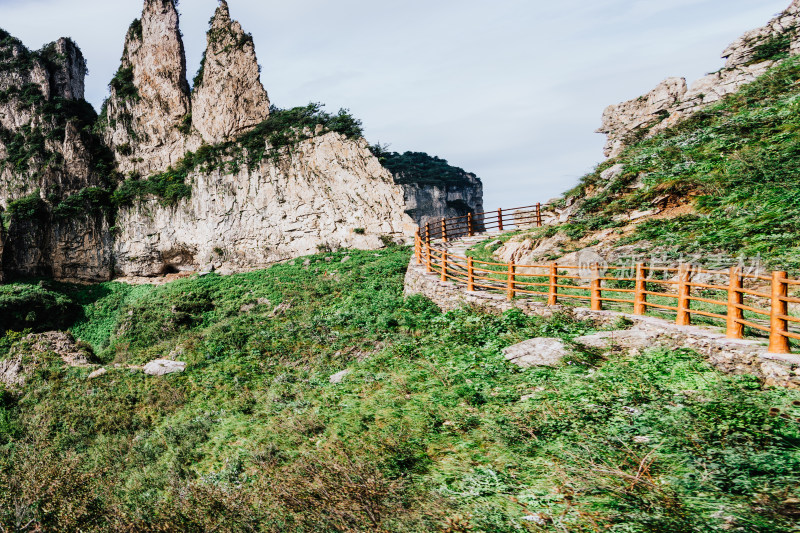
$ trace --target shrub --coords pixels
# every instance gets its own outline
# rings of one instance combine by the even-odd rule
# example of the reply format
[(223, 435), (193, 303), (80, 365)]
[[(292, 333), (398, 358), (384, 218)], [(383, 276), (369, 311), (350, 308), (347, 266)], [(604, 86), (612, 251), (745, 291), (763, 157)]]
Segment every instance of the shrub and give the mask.
[(37, 221), (46, 220), (48, 216), (47, 204), (41, 199), (39, 190), (25, 197), (10, 201), (8, 204), (7, 212), (12, 219), (20, 221)]
[(69, 297), (46, 286), (36, 285), (9, 284), (0, 286), (0, 336), (7, 330), (21, 331), (26, 329), (30, 329), (37, 332), (64, 329), (72, 325), (79, 315), (79, 308)]

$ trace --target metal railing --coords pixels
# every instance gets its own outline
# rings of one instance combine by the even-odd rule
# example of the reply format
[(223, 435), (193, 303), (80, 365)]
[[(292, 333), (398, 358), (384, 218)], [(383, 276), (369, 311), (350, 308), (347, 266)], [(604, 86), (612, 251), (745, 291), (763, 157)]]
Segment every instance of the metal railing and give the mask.
[[(676, 324), (686, 326), (692, 324), (694, 317), (700, 317), (707, 322), (725, 327), (727, 338), (742, 339), (762, 332), (769, 336), (769, 353), (790, 353), (792, 340), (800, 340), (800, 318), (790, 314), (790, 307), (800, 303), (800, 297), (789, 295), (800, 290), (800, 279), (792, 279), (783, 271), (775, 271), (768, 276), (746, 273), (738, 266), (725, 271), (706, 270), (687, 263), (675, 267), (662, 267), (639, 263), (634, 266), (568, 265), (554, 262), (541, 264), (523, 264), (491, 262), (453, 254), (448, 251), (448, 242), (457, 238), (482, 234), (491, 230), (504, 231), (544, 226), (541, 204), (520, 208), (468, 215), (426, 224), (417, 233), (415, 241), (415, 257), (418, 265), (425, 265), (427, 272), (438, 274), (441, 280), (463, 286), (469, 291), (486, 291), (505, 294), (509, 301), (519, 296), (544, 300), (549, 306), (565, 301), (587, 306), (594, 310), (632, 310), (633, 314), (644, 315), (650, 312), (674, 314)], [(694, 280), (702, 274), (712, 279), (707, 283)]]

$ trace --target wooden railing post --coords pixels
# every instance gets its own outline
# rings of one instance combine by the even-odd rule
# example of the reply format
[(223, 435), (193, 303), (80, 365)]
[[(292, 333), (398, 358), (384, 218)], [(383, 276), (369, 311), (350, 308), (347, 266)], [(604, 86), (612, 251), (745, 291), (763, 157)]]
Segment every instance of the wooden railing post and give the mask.
[(446, 283), (447, 279), (447, 257), (448, 255), (446, 250), (442, 250), (442, 258), (441, 281)]
[(784, 335), (788, 330), (788, 321), (784, 317), (788, 315), (788, 304), (785, 299), (788, 295), (788, 284), (786, 283), (787, 273), (783, 271), (774, 271), (772, 278), (772, 295), (770, 319), (770, 337), (768, 351), (770, 353), (790, 353), (789, 339)]
[(426, 261), (427, 273), (433, 273), (432, 257), (432, 253), (430, 244), (429, 241), (426, 245)]
[(744, 302), (744, 296), (741, 290), (743, 287), (743, 282), (740, 269), (734, 266), (730, 268), (729, 278), (726, 334), (728, 338), (741, 339), (744, 337), (744, 326), (741, 322), (744, 318), (744, 313), (741, 307)]
[(678, 298), (676, 325), (685, 326), (691, 325), (690, 301), (691, 291), (691, 286), (689, 285), (691, 273), (691, 267), (687, 264), (680, 264), (679, 269)]
[(441, 218), (441, 224), (442, 238), (443, 242), (447, 242), (448, 241), (447, 232), (447, 223), (445, 218)]
[(542, 227), (543, 225), (541, 210), (541, 203), (537, 203), (536, 210), (536, 223), (537, 227)]
[(426, 239), (427, 246), (430, 246), (431, 240), (431, 236), (430, 238), (431, 233), (430, 226), (430, 222), (427, 222), (426, 225), (425, 236), (426, 234)]
[(469, 292), (473, 292), (475, 287), (474, 286), (474, 273), (473, 258), (469, 257), (467, 260), (467, 289)]
[(503, 214), (502, 209), (498, 209), (498, 227), (500, 232), (504, 231), (503, 218)]
[(558, 301), (558, 274), (557, 265), (554, 261), (550, 266), (549, 279), (549, 288), (548, 305), (551, 306), (557, 305)]
[(647, 307), (646, 303), (647, 301), (647, 297), (646, 293), (647, 287), (645, 267), (644, 263), (638, 263), (636, 266), (636, 277), (634, 299), (634, 315), (645, 315)]
[(507, 299), (508, 301), (512, 301), (515, 296), (515, 277), (516, 269), (515, 265), (512, 261), (510, 264), (509, 262), (508, 276)]
[(422, 243), (420, 234), (420, 230), (418, 229), (415, 235), (415, 254), (417, 265), (422, 265), (422, 260), (421, 256), (422, 252)]
[(602, 297), (602, 285), (599, 273), (599, 264), (595, 262), (592, 266), (592, 276), (590, 284), (591, 300), (591, 309), (596, 311), (603, 310)]
[(473, 215), (472, 213), (468, 213), (467, 218), (468, 216), (468, 236), (470, 237), (474, 236), (473, 219)]

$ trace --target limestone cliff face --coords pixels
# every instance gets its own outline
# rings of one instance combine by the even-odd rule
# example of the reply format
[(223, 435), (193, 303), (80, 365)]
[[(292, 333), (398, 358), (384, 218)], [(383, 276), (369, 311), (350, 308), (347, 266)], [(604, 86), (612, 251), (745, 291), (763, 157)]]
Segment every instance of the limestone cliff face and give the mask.
[(127, 34), (120, 69), (111, 84), (111, 95), (106, 104), (106, 142), (114, 149), (120, 170), (124, 172), (136, 172), (145, 175), (162, 171), (179, 160), (185, 152), (187, 128), (191, 120), (191, 108), (189, 87), (186, 78), (186, 64), (185, 53), (179, 26), (179, 18), (174, 0), (145, 0), (141, 21), (134, 22)]
[(222, 1), (214, 16), (207, 37), (207, 47), (200, 72), (195, 82), (192, 97), (192, 124), (205, 143), (217, 144), (250, 130), (268, 117), (270, 104), (267, 94), (260, 81), (260, 74), (253, 41), (250, 35), (246, 34), (239, 23), (231, 20), (227, 2)]
[(105, 251), (110, 240), (109, 225), (103, 216), (91, 215), (75, 203), (77, 211), (69, 217), (55, 216), (55, 207), (63, 200), (89, 187), (103, 185), (105, 177), (96, 172), (93, 138), (87, 131), (95, 117), (90, 105), (83, 101), (86, 63), (78, 47), (70, 39), (61, 39), (33, 53), (6, 32), (0, 32), (0, 207), (10, 210), (10, 226), (7, 234), (1, 235), (2, 271), (13, 276), (53, 276), (62, 279), (88, 280), (109, 277), (111, 270), (110, 255)]
[(270, 158), (263, 160), (254, 170), (243, 168), (236, 172), (192, 173), (192, 196), (173, 207), (164, 207), (154, 199), (120, 211), (117, 225), (120, 229), (114, 249), (118, 274), (128, 276), (148, 276), (180, 271), (218, 270), (223, 273), (251, 270), (293, 257), (317, 252), (319, 248), (355, 247), (369, 249), (382, 247), (381, 236), (412, 236), (416, 226), (406, 213), (403, 191), (369, 151), (366, 140), (354, 141), (336, 133), (328, 133), (302, 142), (290, 151), (284, 151), (278, 160)]
[(746, 33), (724, 50), (722, 57), (727, 60), (723, 69), (703, 77), (687, 88), (685, 79), (669, 78), (647, 95), (619, 104), (610, 106), (604, 111), (602, 127), (597, 131), (608, 136), (605, 151), (606, 157), (614, 157), (639, 136), (653, 134), (675, 124), (727, 95), (734, 93), (766, 72), (779, 58), (800, 54), (800, 0), (794, 0), (789, 7), (763, 27)]

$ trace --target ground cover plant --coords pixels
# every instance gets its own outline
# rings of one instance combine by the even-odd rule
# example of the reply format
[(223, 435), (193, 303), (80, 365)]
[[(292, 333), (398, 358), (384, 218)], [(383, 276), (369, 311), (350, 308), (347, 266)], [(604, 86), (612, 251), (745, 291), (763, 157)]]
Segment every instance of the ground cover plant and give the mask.
[[(468, 309), (442, 314), (428, 299), (402, 296), (402, 280), (411, 253), (403, 247), (378, 252), (344, 251), (317, 255), (246, 275), (193, 277), (163, 286), (12, 284), (3, 289), (16, 298), (57, 293), (43, 305), (75, 305), (71, 323), (59, 325), (90, 344), (110, 373), (88, 381), (89, 369), (64, 367), (56, 358), (38, 367), (24, 388), (0, 392), (0, 523), (5, 530), (324, 531), (765, 531), (797, 531), (800, 456), (799, 393), (786, 390), (764, 390), (755, 378), (722, 376), (691, 351), (658, 349), (639, 355), (578, 352), (559, 368), (518, 369), (503, 359), (501, 348), (537, 335), (569, 340), (594, 328), (561, 315), (550, 319), (527, 317), (516, 311), (494, 316)], [(155, 378), (126, 368), (160, 357), (172, 357), (189, 363), (185, 373)], [(24, 331), (4, 333), (0, 360), (26, 348)], [(329, 377), (343, 370), (350, 371), (334, 384)]]

